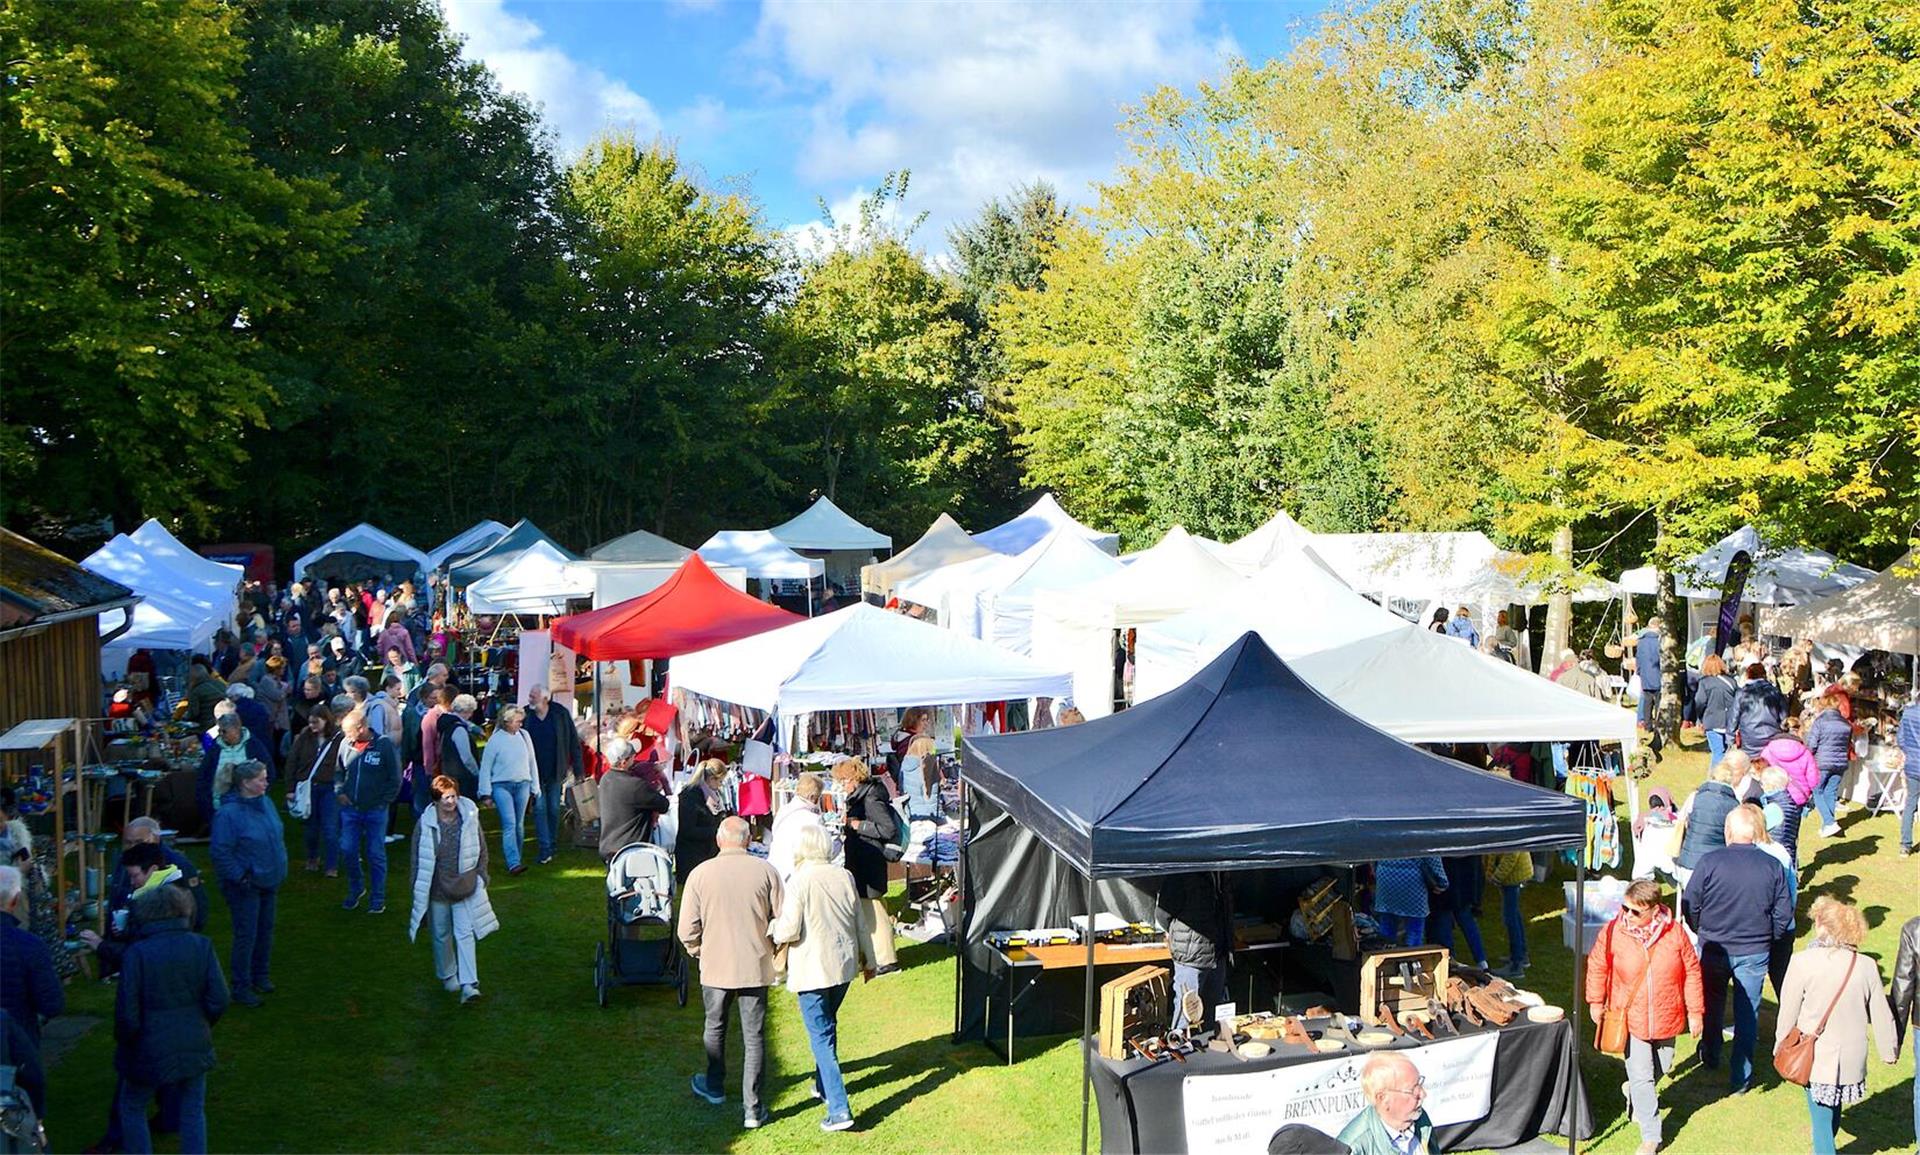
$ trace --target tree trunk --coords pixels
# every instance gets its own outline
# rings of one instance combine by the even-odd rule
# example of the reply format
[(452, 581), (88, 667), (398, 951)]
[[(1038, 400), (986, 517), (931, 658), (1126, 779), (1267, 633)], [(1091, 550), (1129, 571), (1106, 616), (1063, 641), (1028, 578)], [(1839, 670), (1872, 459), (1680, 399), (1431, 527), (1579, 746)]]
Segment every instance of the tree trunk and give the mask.
[(1666, 566), (1662, 551), (1658, 571), (1657, 613), (1662, 621), (1660, 635), (1661, 683), (1654, 727), (1669, 742), (1677, 741), (1681, 715), (1681, 700), (1685, 685), (1684, 651), (1675, 610), (1681, 606), (1676, 596), (1675, 576)]
[[(1542, 652), (1538, 657), (1537, 670), (1549, 670), (1559, 663), (1561, 653), (1570, 647), (1572, 627), (1572, 594), (1564, 589), (1551, 596), (1548, 603)], [(1573, 533), (1571, 525), (1563, 525), (1556, 530), (1552, 542), (1552, 555), (1570, 575), (1572, 567)]]

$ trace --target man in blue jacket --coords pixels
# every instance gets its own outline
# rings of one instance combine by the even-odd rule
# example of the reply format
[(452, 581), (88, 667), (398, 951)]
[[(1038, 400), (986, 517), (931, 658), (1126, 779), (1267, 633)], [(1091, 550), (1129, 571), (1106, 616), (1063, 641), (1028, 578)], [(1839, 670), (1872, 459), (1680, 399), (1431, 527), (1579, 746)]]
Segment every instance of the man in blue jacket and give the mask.
[(1687, 923), (1698, 933), (1705, 998), (1705, 1028), (1698, 1045), (1703, 1064), (1710, 1069), (1719, 1067), (1729, 980), (1734, 986), (1734, 1036), (1729, 1073), (1732, 1092), (1741, 1094), (1752, 1085), (1752, 1063), (1757, 1033), (1757, 1014), (1774, 944), (1790, 936), (1794, 911), (1788, 879), (1782, 863), (1755, 845), (1760, 826), (1757, 807), (1741, 806), (1725, 818), (1726, 845), (1703, 856), (1685, 888), (1684, 906)]
[[(363, 893), (369, 896), (368, 914), (384, 914), (387, 865), (386, 837), (390, 806), (398, 795), (402, 765), (398, 747), (390, 738), (372, 736), (363, 709), (357, 706), (341, 719), (343, 737), (335, 781), (341, 822), (340, 848), (347, 872), (348, 894), (341, 907), (350, 911), (357, 906)], [(366, 858), (367, 881), (363, 890), (361, 854)]]
[(1911, 855), (1914, 849), (1913, 826), (1916, 809), (1920, 807), (1920, 687), (1916, 687), (1912, 697), (1902, 713), (1896, 736), (1896, 745), (1904, 760), (1905, 796), (1900, 822), (1900, 852), (1902, 856)]
[(1636, 636), (1634, 650), (1635, 669), (1640, 679), (1642, 688), (1638, 706), (1638, 721), (1641, 728), (1651, 731), (1655, 730), (1655, 713), (1660, 699), (1662, 670), (1661, 654), (1663, 618), (1656, 616), (1649, 620), (1646, 627)]
[(116, 1069), (121, 1079), (118, 1100), (124, 1150), (135, 1152), (152, 1151), (146, 1108), (163, 1087), (179, 1101), (181, 1151), (207, 1151), (205, 1076), (215, 1063), (211, 1028), (228, 1006), (229, 994), (212, 941), (187, 929), (193, 901), (181, 888), (162, 885), (137, 899), (138, 937), (124, 957), (115, 1007)]
[(21, 926), (23, 878), (18, 868), (0, 865), (0, 1007), (17, 1020), (37, 1048), (40, 1040), (41, 1022), (64, 1013), (64, 991), (46, 943)]

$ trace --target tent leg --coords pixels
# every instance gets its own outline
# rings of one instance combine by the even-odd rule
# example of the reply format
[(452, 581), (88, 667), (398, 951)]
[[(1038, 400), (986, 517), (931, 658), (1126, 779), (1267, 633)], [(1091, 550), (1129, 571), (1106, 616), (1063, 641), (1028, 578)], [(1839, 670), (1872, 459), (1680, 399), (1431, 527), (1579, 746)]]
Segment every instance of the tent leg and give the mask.
[(1095, 904), (1095, 884), (1089, 867), (1086, 877), (1086, 949), (1083, 1021), (1080, 1042), (1083, 1053), (1082, 1113), (1081, 1124), (1081, 1153), (1087, 1155), (1089, 1148), (1090, 1098), (1092, 1049), (1089, 1043), (1089, 1032), (1097, 1029), (1094, 1018)]
[(954, 943), (955, 965), (954, 1026), (951, 1041), (959, 1043), (962, 1029), (964, 966), (964, 952), (966, 944), (967, 910), (967, 843), (969, 811), (966, 783), (963, 777), (960, 784), (960, 804), (958, 852), (956, 866), (956, 881), (959, 890), (957, 908), (958, 926), (948, 928)]
[(1576, 1012), (1571, 1018), (1575, 1026), (1571, 1033), (1572, 1061), (1570, 1065), (1565, 1114), (1569, 1144), (1569, 1155), (1579, 1155), (1580, 1147), (1578, 1108), (1578, 1091), (1580, 1084), (1581, 1039), (1582, 1027), (1577, 1011), (1584, 1003), (1584, 981), (1585, 945), (1584, 941), (1585, 911), (1584, 897), (1587, 869), (1585, 848), (1581, 847), (1576, 864), (1576, 934), (1572, 997), (1569, 1004)]

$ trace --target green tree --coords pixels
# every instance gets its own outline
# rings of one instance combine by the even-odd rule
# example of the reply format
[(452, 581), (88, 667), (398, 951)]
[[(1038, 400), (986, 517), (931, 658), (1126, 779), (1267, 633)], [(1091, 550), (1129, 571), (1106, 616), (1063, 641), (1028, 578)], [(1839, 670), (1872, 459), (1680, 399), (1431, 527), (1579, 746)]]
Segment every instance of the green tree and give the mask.
[(113, 513), (125, 524), (147, 515), (177, 516), (206, 529), (212, 493), (231, 482), (247, 455), (247, 432), (270, 423), (276, 398), (263, 336), (312, 278), (325, 276), (352, 217), (319, 181), (277, 175), (249, 155), (249, 137), (227, 115), (245, 57), (238, 10), (207, 0), (160, 4), (13, 0), (0, 8), (0, 50), (6, 60), (0, 126), (0, 317), (0, 385), (8, 411), (0, 433), (0, 498), (11, 521), (40, 513), (62, 519)]

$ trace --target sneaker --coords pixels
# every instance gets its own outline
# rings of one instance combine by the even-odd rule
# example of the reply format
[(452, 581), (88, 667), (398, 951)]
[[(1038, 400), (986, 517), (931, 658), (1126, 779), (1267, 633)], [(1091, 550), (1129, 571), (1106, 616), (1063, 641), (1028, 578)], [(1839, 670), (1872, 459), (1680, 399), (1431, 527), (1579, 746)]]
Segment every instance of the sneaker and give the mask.
[(276, 989), (275, 985), (269, 980), (265, 979), (258, 979), (253, 984), (253, 989), (258, 992), (268, 994), (274, 993)]
[(517, 876), (525, 873), (528, 868), (524, 863), (522, 863), (509, 868), (508, 873), (513, 876)]
[(853, 1127), (855, 1121), (851, 1113), (840, 1116), (830, 1116), (820, 1124), (821, 1130), (827, 1132), (845, 1131)]
[(899, 972), (901, 968), (897, 963), (891, 963), (879, 967), (874, 971), (875, 977), (883, 976)]
[(387, 845), (403, 841), (406, 836), (398, 833), (391, 833), (385, 836), (384, 841)]
[(554, 856), (550, 854), (539, 857), (537, 864), (541, 866), (549, 865), (553, 860)]
[(1914, 848), (1910, 846), (1902, 846), (1899, 850), (1899, 854), (1903, 857), (1911, 856), (1914, 852)]
[(461, 1005), (467, 1005), (481, 998), (482, 993), (476, 984), (470, 984), (461, 988)]
[(1822, 826), (1819, 832), (1822, 837), (1830, 838), (1838, 836), (1842, 833), (1842, 829), (1836, 822)]
[(770, 1116), (764, 1107), (755, 1113), (744, 1116), (742, 1126), (746, 1129), (757, 1129), (767, 1124), (770, 1120)]
[(691, 1083), (692, 1090), (695, 1095), (714, 1105), (722, 1105), (725, 1101), (724, 1095), (709, 1089), (703, 1073), (692, 1076)]
[(461, 984), (454, 978), (443, 979), (443, 988), (450, 993), (462, 990)]
[(263, 1001), (249, 987), (235, 987), (232, 992), (232, 1002), (242, 1006), (251, 1007), (259, 1007), (263, 1005)]
[(369, 904), (368, 913), (371, 915), (377, 915), (385, 913), (386, 909), (384, 901), (377, 901)]
[(357, 892), (351, 894), (341, 903), (341, 909), (349, 911), (356, 909), (361, 901), (362, 895)]

